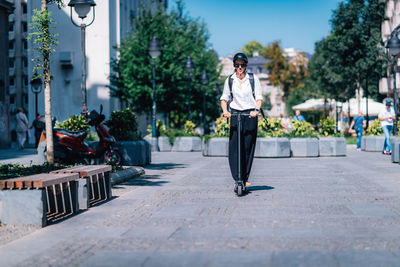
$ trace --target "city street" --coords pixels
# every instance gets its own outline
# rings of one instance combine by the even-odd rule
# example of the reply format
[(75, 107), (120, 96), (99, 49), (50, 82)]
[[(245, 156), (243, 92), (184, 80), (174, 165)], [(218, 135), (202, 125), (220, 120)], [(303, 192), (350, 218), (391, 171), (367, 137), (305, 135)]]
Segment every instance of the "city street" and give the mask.
[(146, 174), (114, 188), (114, 199), (59, 223), (46, 227), (0, 247), (0, 266), (210, 266), (307, 266), (400, 266), (400, 165), (391, 163), (390, 157), (377, 153), (356, 151), (354, 146), (348, 146), (347, 157), (264, 159), (255, 159), (250, 179), (252, 183), (249, 194), (240, 198), (235, 196), (227, 159), (223, 157), (202, 157), (202, 153), (166, 152), (152, 153), (152, 164), (146, 167)]

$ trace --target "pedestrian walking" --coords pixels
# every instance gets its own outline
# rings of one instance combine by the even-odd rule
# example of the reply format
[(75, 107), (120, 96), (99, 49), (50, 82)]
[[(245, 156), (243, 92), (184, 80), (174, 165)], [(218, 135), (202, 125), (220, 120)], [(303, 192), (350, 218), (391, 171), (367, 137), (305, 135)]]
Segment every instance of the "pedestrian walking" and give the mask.
[[(241, 177), (244, 184), (248, 186), (250, 184), (248, 180), (251, 169), (254, 156), (257, 133), (258, 115), (260, 112), (263, 97), (262, 96), (261, 85), (259, 79), (254, 75), (246, 70), (248, 59), (246, 55), (240, 52), (235, 55), (233, 59), (233, 64), (236, 71), (226, 79), (221, 99), (221, 106), (224, 118), (231, 118), (230, 123), (229, 150), (229, 163), (232, 176), (235, 181), (235, 192), (236, 192), (239, 178), (238, 163), (238, 153), (239, 149), (238, 144), (238, 116), (241, 116), (241, 120), (242, 130), (240, 134), (241, 152)], [(233, 117), (232, 114), (239, 114)], [(228, 111), (228, 101), (230, 102)], [(240, 115), (242, 114), (249, 114), (247, 115)]]
[(391, 99), (387, 99), (386, 102), (386, 107), (379, 113), (378, 118), (380, 120), (382, 129), (385, 136), (385, 141), (383, 147), (382, 154), (389, 155), (392, 153), (390, 138), (390, 135), (392, 131), (393, 127), (393, 120), (395, 120), (395, 114), (393, 108), (391, 107), (392, 103)]
[(296, 112), (296, 114), (293, 118), (293, 120), (302, 121), (306, 121), (303, 115), (302, 116), (300, 110), (296, 110), (295, 114)]
[(17, 110), (16, 119), (16, 131), (17, 135), (18, 147), (20, 149), (24, 149), (24, 145), (27, 137), (27, 133), (29, 126), (29, 124), (26, 116), (24, 113), (22, 108), (18, 108)]
[(45, 128), (45, 122), (43, 117), (42, 117), (38, 114), (36, 114), (36, 117), (32, 124), (30, 128), (34, 128), (35, 142), (35, 147), (37, 147), (39, 143), (40, 138), (42, 133)]
[[(355, 132), (357, 136), (357, 150), (361, 149), (360, 148), (361, 143), (361, 139), (363, 132), (363, 130), (366, 126), (366, 122), (365, 117), (364, 117), (362, 112), (360, 111), (358, 115), (353, 119), (349, 128), (349, 132)], [(353, 128), (354, 126), (354, 130), (352, 130)]]

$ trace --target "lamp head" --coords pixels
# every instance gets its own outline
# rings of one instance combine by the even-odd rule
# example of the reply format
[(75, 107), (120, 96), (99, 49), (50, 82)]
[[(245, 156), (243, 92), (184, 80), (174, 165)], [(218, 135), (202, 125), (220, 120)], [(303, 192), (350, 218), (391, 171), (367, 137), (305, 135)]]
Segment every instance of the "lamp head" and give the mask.
[(193, 62), (192, 58), (189, 56), (188, 56), (184, 66), (186, 71), (188, 74), (192, 73), (193, 69), (195, 68), (195, 64)]
[(389, 49), (389, 53), (390, 53), (392, 57), (396, 57), (400, 52), (400, 41), (397, 35), (398, 34), (394, 34), (388, 41), (386, 47), (387, 48)]
[(74, 7), (76, 13), (78, 14), (79, 18), (83, 19), (86, 17), (90, 10), (90, 8), (96, 6), (96, 3), (93, 1), (95, 0), (70, 0), (68, 6), (73, 7)]
[(147, 50), (150, 55), (152, 59), (156, 59), (161, 54), (162, 50), (162, 48), (156, 36), (153, 36), (152, 40), (149, 42)]
[(202, 84), (205, 85), (208, 83), (208, 76), (206, 70), (203, 70), (201, 78)]
[(38, 75), (35, 71), (34, 77), (36, 78), (34, 78), (30, 81), (31, 87), (33, 93), (40, 93), (42, 84), (42, 80), (38, 77), (36, 76)]

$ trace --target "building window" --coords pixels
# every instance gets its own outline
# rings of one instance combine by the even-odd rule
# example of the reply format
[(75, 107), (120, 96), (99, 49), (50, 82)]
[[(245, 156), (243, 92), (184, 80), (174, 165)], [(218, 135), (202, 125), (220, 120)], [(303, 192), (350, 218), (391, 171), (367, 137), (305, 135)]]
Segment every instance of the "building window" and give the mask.
[(9, 82), (10, 86), (14, 86), (15, 84), (15, 78), (14, 77), (10, 77)]
[(14, 41), (9, 41), (9, 49), (12, 50), (14, 49)]
[(282, 113), (281, 110), (282, 112), (281, 108), (281, 104), (277, 104), (276, 107), (277, 114), (281, 114)]
[(9, 32), (13, 32), (14, 30), (14, 23), (13, 22), (9, 22)]
[(27, 58), (24, 57), (23, 60), (23, 67), (27, 68), (28, 67), (28, 63)]
[(23, 14), (27, 14), (27, 4), (25, 3), (23, 3), (21, 4), (22, 8)]
[(22, 23), (22, 28), (23, 32), (27, 32), (28, 31), (28, 27), (26, 22), (22, 22), (21, 25)]
[(28, 104), (28, 95), (26, 94), (25, 93), (23, 97), (24, 99), (24, 103), (27, 104)]
[(258, 69), (258, 73), (262, 73), (262, 68), (260, 66)]
[(24, 76), (24, 85), (27, 86), (28, 86), (28, 77), (26, 76)]
[(23, 45), (23, 49), (26, 50), (28, 49), (28, 44), (26, 40), (24, 40)]
[(10, 104), (15, 104), (15, 95), (10, 95)]
[(15, 62), (13, 58), (10, 58), (9, 61), (9, 67), (12, 68), (15, 66)]

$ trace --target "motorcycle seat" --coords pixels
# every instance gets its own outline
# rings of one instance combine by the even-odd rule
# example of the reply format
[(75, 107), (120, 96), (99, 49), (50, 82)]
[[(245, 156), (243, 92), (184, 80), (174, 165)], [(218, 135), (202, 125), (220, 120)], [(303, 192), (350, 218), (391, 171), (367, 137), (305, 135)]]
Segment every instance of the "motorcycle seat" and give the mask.
[(87, 135), (87, 132), (85, 131), (72, 131), (65, 129), (56, 128), (53, 130), (57, 133), (58, 133), (69, 136), (75, 138), (80, 138), (84, 139)]

